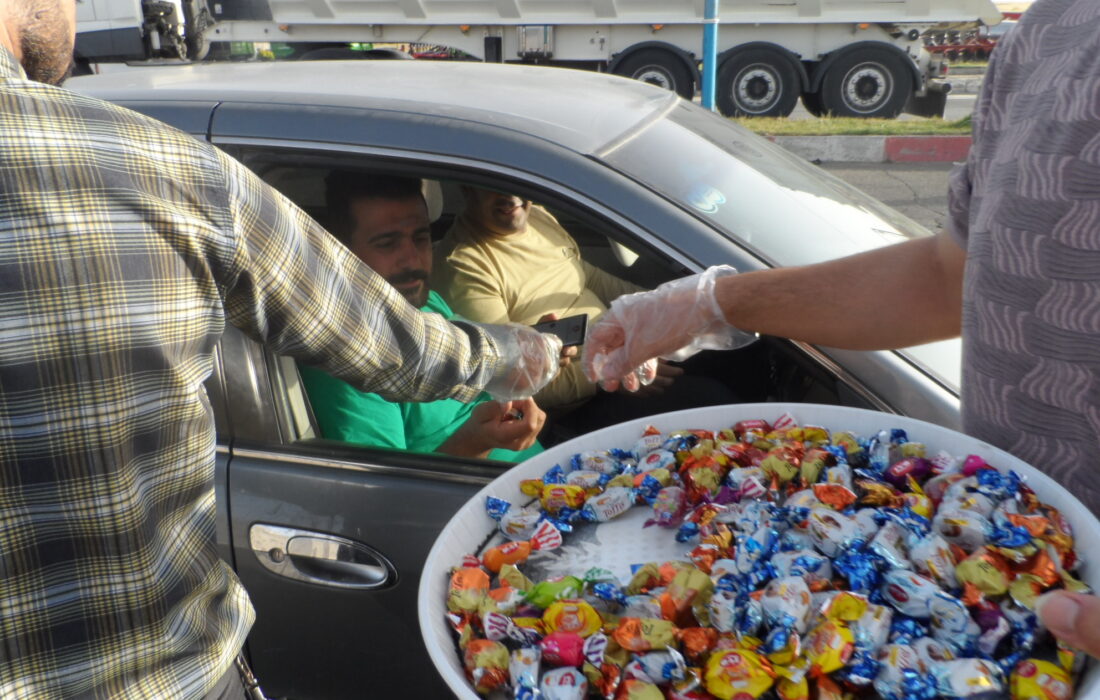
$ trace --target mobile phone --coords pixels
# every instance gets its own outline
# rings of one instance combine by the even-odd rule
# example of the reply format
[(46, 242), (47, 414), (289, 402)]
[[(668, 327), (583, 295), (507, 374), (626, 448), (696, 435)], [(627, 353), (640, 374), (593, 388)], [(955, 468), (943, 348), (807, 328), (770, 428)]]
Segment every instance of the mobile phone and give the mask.
[(551, 333), (561, 338), (564, 348), (584, 344), (588, 318), (586, 314), (580, 314), (557, 320), (544, 322), (533, 325), (534, 329), (544, 333)]

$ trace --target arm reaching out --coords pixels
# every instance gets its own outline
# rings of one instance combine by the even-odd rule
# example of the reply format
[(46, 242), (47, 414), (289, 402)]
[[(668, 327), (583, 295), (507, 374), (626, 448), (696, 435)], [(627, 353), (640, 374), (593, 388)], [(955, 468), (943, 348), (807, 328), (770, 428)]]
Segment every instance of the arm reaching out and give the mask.
[(587, 375), (595, 381), (614, 381), (650, 358), (684, 359), (700, 349), (737, 347), (755, 333), (779, 336), (827, 346), (860, 350), (896, 348), (959, 335), (965, 252), (946, 232), (936, 236), (918, 239), (819, 264), (739, 274), (727, 267), (711, 268), (702, 273), (664, 284), (651, 292), (621, 296), (590, 331), (582, 361)]

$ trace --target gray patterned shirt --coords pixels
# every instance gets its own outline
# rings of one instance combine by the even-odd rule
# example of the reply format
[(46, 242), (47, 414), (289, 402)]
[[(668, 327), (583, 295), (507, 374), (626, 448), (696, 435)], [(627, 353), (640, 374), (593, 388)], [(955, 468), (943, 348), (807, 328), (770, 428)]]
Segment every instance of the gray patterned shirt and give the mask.
[(968, 250), (964, 287), (963, 329), (964, 353), (962, 406), (964, 431), (1007, 450), (1057, 479), (1095, 512), (1100, 514), (1100, 3), (1095, 0), (1037, 0), (994, 53), (975, 112), (972, 149), (967, 162), (952, 173), (950, 229)]

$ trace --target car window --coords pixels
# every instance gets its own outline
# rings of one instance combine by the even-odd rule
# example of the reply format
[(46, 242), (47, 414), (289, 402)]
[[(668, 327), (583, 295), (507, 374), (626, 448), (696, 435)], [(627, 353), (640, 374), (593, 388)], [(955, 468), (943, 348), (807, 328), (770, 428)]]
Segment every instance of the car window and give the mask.
[[(576, 242), (583, 259), (615, 276), (647, 289), (686, 273), (684, 266), (650, 245), (650, 237), (660, 238), (663, 232), (631, 230), (609, 219), (586, 203), (583, 196), (557, 187), (550, 189), (520, 180), (505, 181), (491, 168), (446, 169), (430, 161), (410, 162), (291, 149), (245, 146), (238, 155), (251, 168), (324, 224), (325, 220), (323, 179), (332, 168), (349, 168), (427, 177), (439, 184), (439, 216), (432, 229), (437, 239), (464, 207), (460, 186), (467, 184), (510, 191), (543, 204)], [(831, 362), (824, 362), (811, 349), (781, 339), (765, 338), (743, 350), (709, 354), (698, 362), (710, 376), (733, 387), (742, 401), (804, 401), (889, 409)], [(645, 219), (624, 210), (623, 220)], [(710, 259), (696, 263), (699, 269), (717, 261)], [(552, 436), (545, 438), (547, 445), (558, 439)], [(323, 436), (315, 421), (313, 428)]]

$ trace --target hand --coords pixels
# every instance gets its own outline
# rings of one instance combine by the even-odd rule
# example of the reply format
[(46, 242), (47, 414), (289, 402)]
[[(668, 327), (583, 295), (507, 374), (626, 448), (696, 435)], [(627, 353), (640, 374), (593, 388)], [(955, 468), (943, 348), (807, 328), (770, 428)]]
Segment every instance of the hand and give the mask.
[(1042, 624), (1054, 635), (1068, 644), (1095, 657), (1100, 658), (1100, 598), (1094, 595), (1068, 592), (1059, 590), (1046, 593), (1038, 599), (1035, 609)]
[(703, 349), (727, 349), (746, 344), (754, 339), (753, 335), (738, 331), (729, 326), (715, 296), (717, 279), (735, 273), (732, 267), (718, 265), (702, 273), (663, 284), (653, 291), (626, 295), (613, 301), (611, 307), (590, 329), (582, 357), (585, 373), (592, 381), (611, 382), (622, 380), (646, 360), (658, 357), (680, 361)]
[(437, 450), (452, 455), (485, 458), (493, 448), (520, 451), (532, 446), (545, 422), (545, 414), (531, 398), (506, 402), (486, 401), (475, 406), (466, 422), (446, 441)]
[(676, 378), (683, 375), (684, 371), (681, 367), (673, 365), (662, 359), (657, 361), (656, 374), (651, 383), (642, 386), (635, 391), (627, 391), (625, 387), (620, 386), (619, 391), (633, 397), (645, 399), (663, 395), (666, 389), (672, 385)]
[(552, 334), (542, 333), (521, 324), (510, 323), (497, 325), (479, 325), (480, 329), (491, 339), (499, 354), (495, 375), (486, 383), (484, 390), (496, 399), (503, 401), (530, 397), (546, 385), (558, 372), (562, 346), (561, 340)]
[[(569, 365), (572, 359), (578, 355), (578, 350), (577, 346), (572, 346), (568, 347), (563, 347), (559, 357), (559, 368), (563, 368)], [(541, 323), (558, 320), (559, 316), (554, 313), (548, 313), (539, 318), (537, 323)]]

